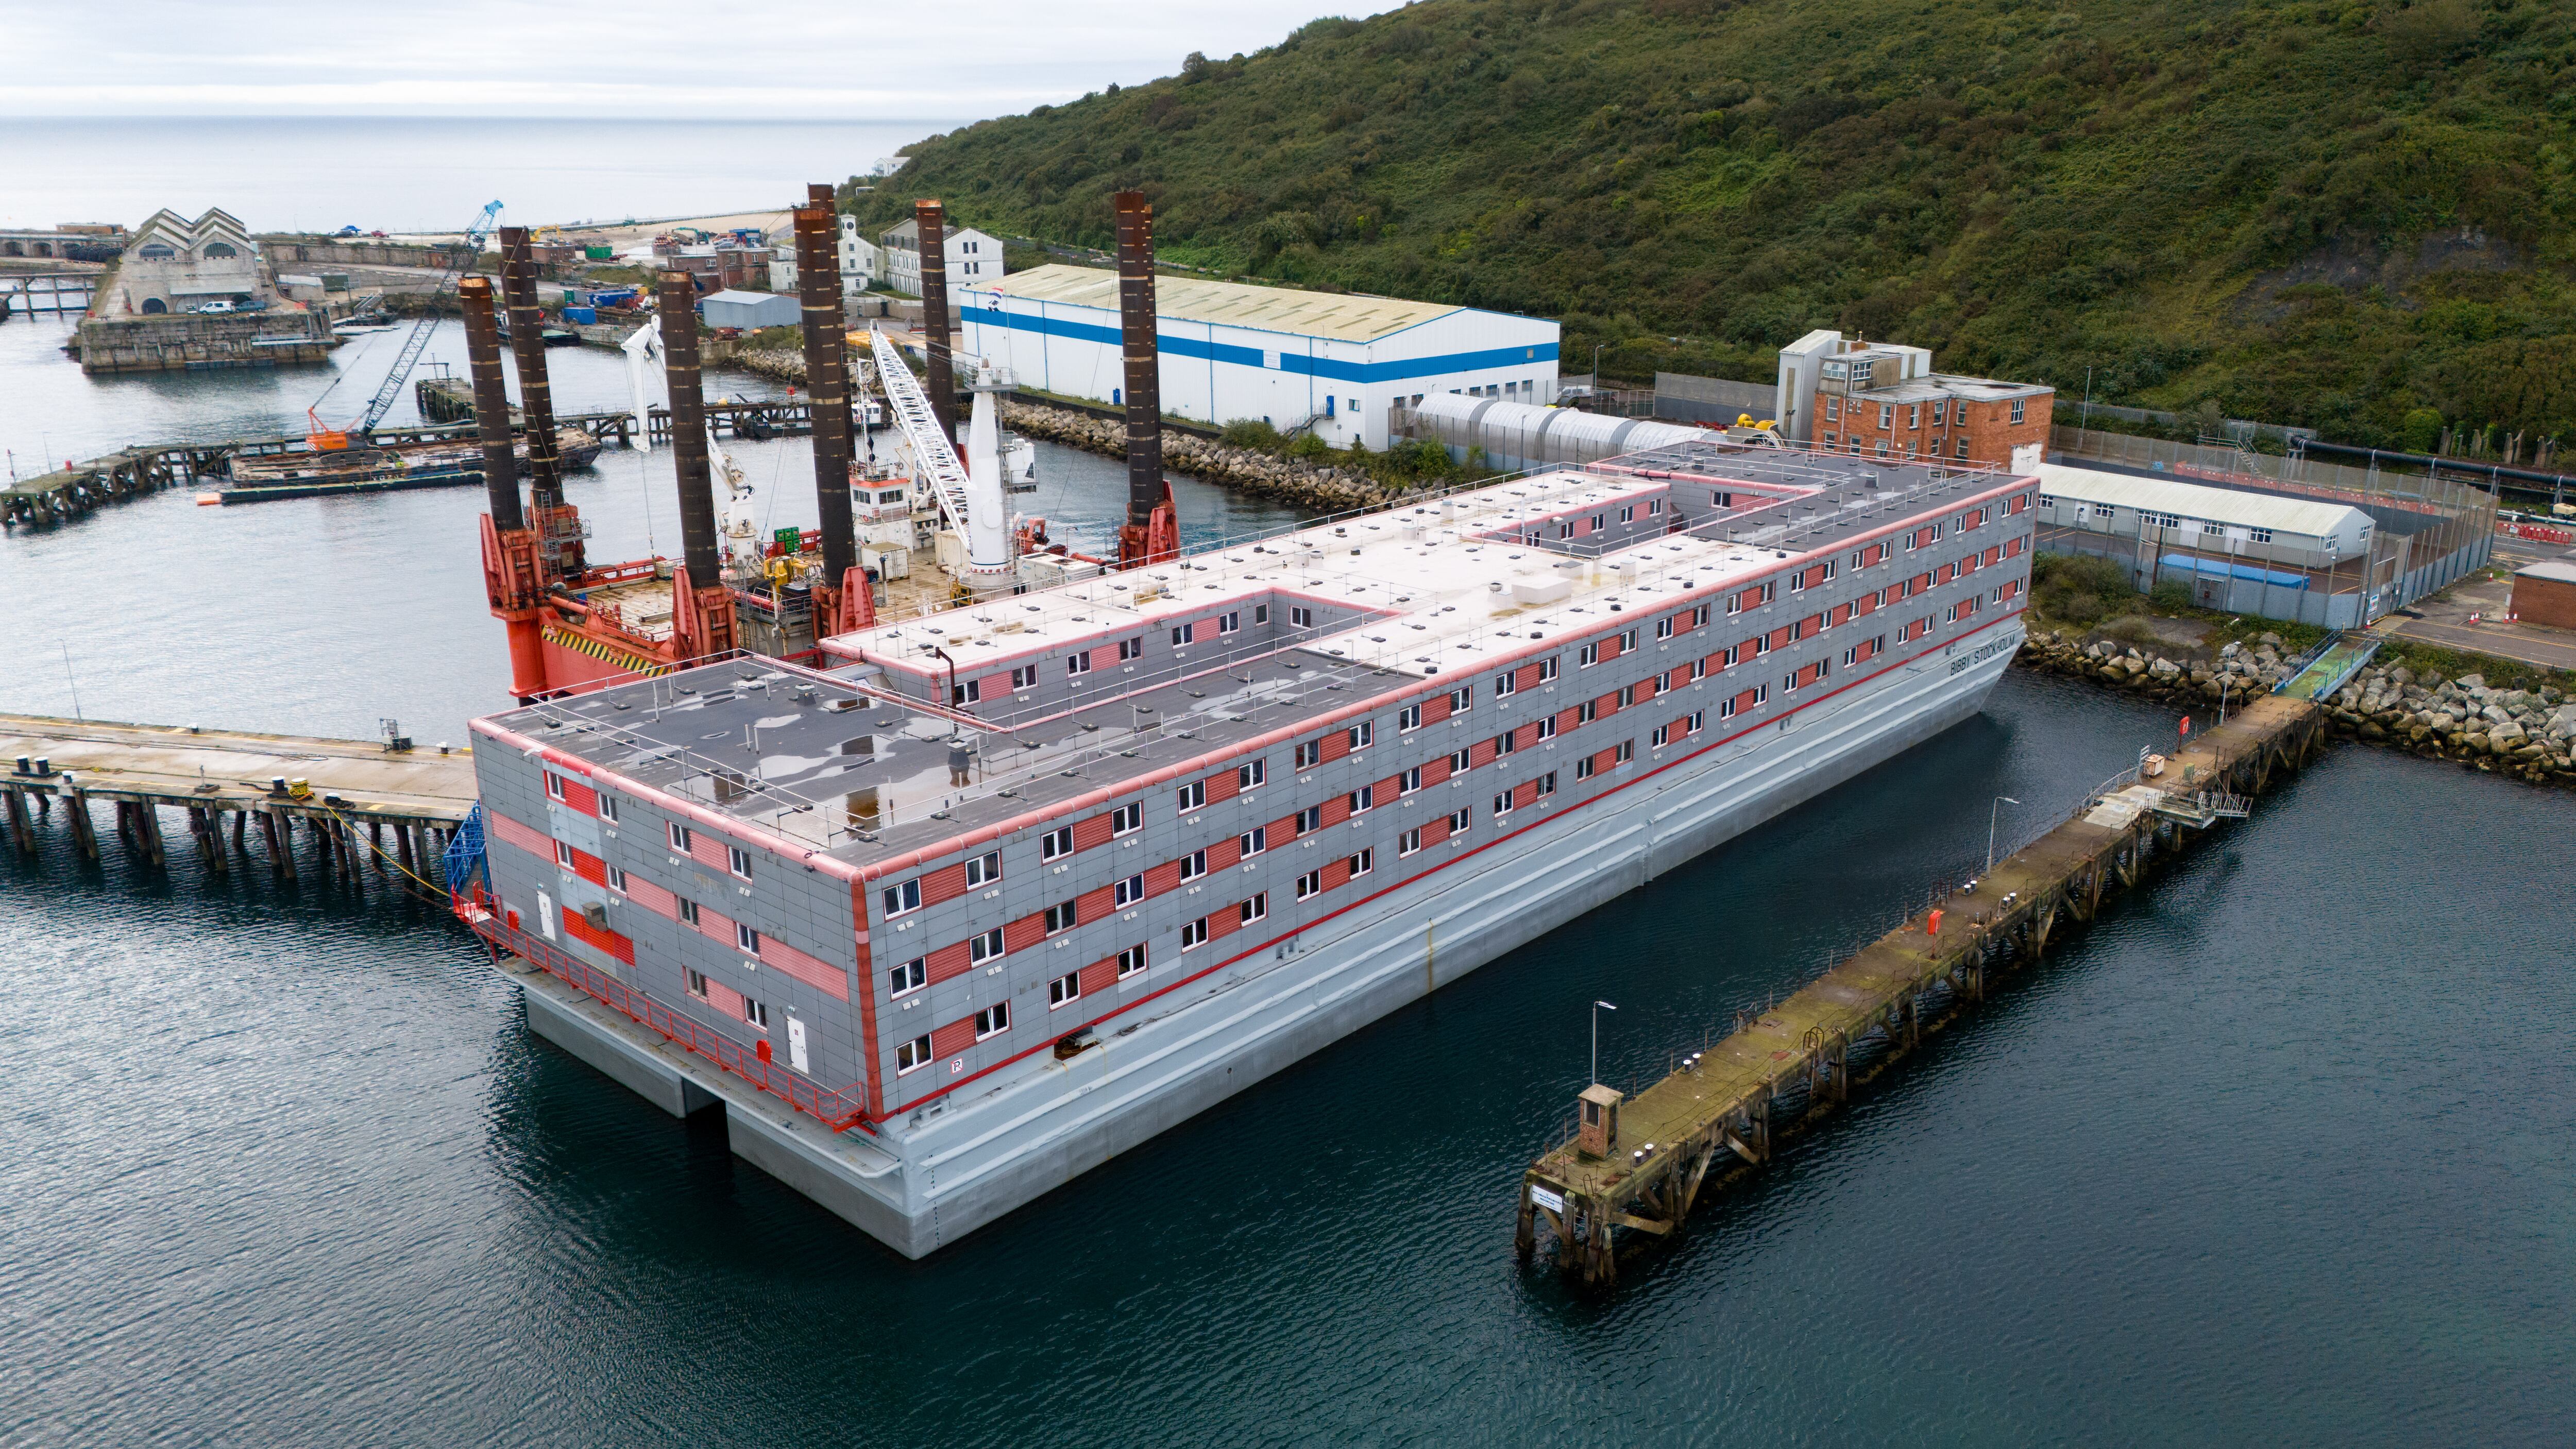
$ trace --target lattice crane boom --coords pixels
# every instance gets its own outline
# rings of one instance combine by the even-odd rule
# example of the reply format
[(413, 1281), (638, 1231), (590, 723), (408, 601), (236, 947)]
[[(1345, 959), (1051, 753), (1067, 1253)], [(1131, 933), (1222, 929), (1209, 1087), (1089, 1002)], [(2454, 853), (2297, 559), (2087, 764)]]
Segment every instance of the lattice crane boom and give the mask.
[[(360, 435), (370, 434), (391, 408), (436, 326), (437, 313), (434, 305), (419, 318), (362, 417), (349, 432)], [(454, 291), (463, 274), (476, 261), (502, 210), (503, 203), (497, 200), (490, 202), (466, 231), (461, 252), (453, 255), (451, 263), (434, 288), (431, 302)]]
[(927, 394), (888, 333), (871, 328), (871, 341), (878, 380), (894, 419), (907, 438), (923, 479), (929, 482), (945, 522), (963, 536), (968, 524), (967, 473), (951, 442), (940, 427)]

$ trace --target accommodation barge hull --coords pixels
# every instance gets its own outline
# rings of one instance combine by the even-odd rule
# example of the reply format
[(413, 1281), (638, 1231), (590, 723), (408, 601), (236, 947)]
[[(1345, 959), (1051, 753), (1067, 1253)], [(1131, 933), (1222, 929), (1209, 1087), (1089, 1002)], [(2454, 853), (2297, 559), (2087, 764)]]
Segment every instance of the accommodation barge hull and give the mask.
[(2033, 484), (2021, 475), (1685, 449), (1554, 473), (1089, 582), (824, 640), (833, 668), (727, 660), (475, 722), (493, 851), (476, 927), (519, 963), (533, 1028), (676, 1113), (722, 1105), (735, 1151), (907, 1256), (923, 1256), (1324, 1046), (1976, 713), (2020, 642)]

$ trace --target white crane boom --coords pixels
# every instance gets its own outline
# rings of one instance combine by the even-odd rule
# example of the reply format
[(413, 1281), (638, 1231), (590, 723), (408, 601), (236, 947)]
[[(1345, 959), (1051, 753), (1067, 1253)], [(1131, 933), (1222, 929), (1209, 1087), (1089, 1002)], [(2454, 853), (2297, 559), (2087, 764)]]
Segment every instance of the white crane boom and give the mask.
[(953, 444), (940, 427), (927, 395), (888, 333), (871, 328), (871, 339), (878, 380), (896, 424), (901, 428), (913, 452), (922, 480), (929, 484), (946, 523), (963, 537), (968, 529), (967, 471), (957, 456)]

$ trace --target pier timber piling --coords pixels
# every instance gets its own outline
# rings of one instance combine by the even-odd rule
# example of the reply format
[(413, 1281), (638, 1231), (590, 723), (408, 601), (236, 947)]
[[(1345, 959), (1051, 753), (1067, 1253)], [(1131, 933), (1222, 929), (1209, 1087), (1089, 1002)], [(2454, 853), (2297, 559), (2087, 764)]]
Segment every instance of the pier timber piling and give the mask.
[(2154, 780), (2125, 777), (2089, 796), (2070, 817), (1992, 868), (1974, 889), (1914, 915), (1796, 993), (1758, 1013), (1740, 1013), (1727, 1037), (1685, 1058), (1675, 1072), (1629, 1098), (1596, 1083), (1580, 1097), (1578, 1130), (1529, 1166), (1520, 1185), (1513, 1246), (1522, 1262), (1535, 1256), (1543, 1226), (1563, 1272), (1593, 1287), (1616, 1283), (1619, 1253), (1640, 1234), (1661, 1239), (1681, 1230), (1700, 1195), (1769, 1163), (1783, 1138), (1848, 1100), (1852, 1087), (1913, 1048), (1965, 1004), (1983, 999), (1998, 971), (2039, 962), (2068, 925), (2092, 921), (2107, 900), (2141, 882), (2151, 864), (2187, 848), (2223, 819), (2241, 817), (2278, 776), (2305, 764), (2324, 739), (2325, 716), (2314, 702), (2276, 694), (2260, 698), (2171, 758)]

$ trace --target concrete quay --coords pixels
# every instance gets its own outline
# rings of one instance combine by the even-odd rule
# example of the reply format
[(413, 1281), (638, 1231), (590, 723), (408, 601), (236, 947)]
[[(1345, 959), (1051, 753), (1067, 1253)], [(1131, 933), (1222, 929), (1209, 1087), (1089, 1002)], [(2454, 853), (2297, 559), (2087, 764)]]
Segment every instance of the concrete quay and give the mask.
[(1597, 1083), (1581, 1096), (1574, 1135), (1538, 1158), (1522, 1177), (1515, 1219), (1515, 1252), (1526, 1262), (1549, 1240), (1562, 1271), (1594, 1287), (1615, 1283), (1621, 1257), (1641, 1240), (1680, 1232), (1702, 1191), (1727, 1184), (1772, 1161), (1783, 1139), (1847, 1101), (1853, 1088), (1988, 993), (1991, 976), (2016, 964), (2037, 964), (2065, 926), (2093, 920), (2108, 897), (2141, 884), (2153, 863), (2189, 847), (2224, 820), (2243, 816), (2275, 776), (2304, 764), (2325, 737), (2324, 712), (2314, 701), (2274, 693), (2259, 698), (2169, 760), (2152, 779), (2126, 774), (2089, 795), (2070, 817), (1991, 869), (1970, 893), (1948, 894), (1783, 1001), (1759, 1013), (1741, 1013), (1728, 1036), (1681, 1059), (1678, 1070), (1630, 1098)]

